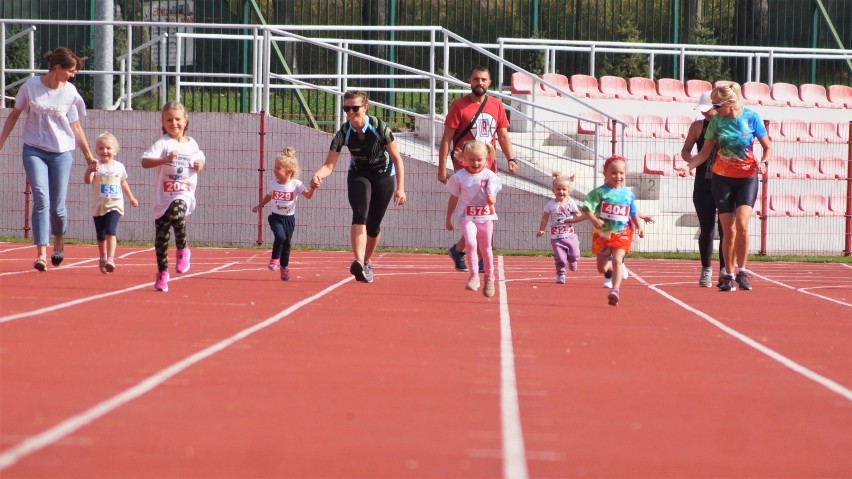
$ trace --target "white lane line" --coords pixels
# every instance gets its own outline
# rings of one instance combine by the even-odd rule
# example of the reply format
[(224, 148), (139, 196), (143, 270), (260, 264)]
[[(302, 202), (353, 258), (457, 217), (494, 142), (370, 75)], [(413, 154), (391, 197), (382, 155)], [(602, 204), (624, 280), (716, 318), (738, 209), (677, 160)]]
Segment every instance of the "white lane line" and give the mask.
[(348, 277), (317, 293), (296, 303), (275, 315), (179, 361), (138, 383), (134, 386), (34, 436), (30, 437), (18, 444), (0, 453), (0, 470), (7, 468), (26, 456), (52, 444), (146, 393), (199, 362), (260, 331), (276, 323), (302, 307), (324, 296), (347, 282), (352, 281), (354, 277)]
[(852, 307), (852, 304), (833, 298), (825, 296), (810, 291), (808, 290), (814, 288), (798, 288), (756, 273), (753, 271), (749, 270), (749, 273), (763, 280), (780, 286), (786, 288), (816, 297), (848, 307)]
[(631, 276), (644, 285), (688, 311), (700, 317), (722, 331), (795, 372), (839, 395), (852, 402), (852, 391), (832, 380), (814, 372), (789, 358), (771, 349), (717, 320), (706, 313), (695, 308), (653, 285), (634, 273)]
[[(64, 309), (81, 304), (100, 299), (120, 294), (145, 288), (151, 288), (154, 282), (147, 282), (138, 285), (123, 289), (95, 295), (66, 302), (30, 311), (0, 317), (0, 324), (20, 319), (39, 315)], [(213, 273), (239, 263), (240, 262), (232, 262), (212, 269), (207, 271), (185, 274), (170, 279), (170, 283), (176, 281), (192, 277)]]
[(501, 379), (501, 391), (500, 395), (503, 462), (503, 478), (508, 479), (528, 479), (528, 474), (526, 454), (520, 415), (511, 326), (508, 304), (503, 256), (498, 256), (500, 307), (500, 321), (501, 343), (500, 347)]
[(25, 245), (27, 246), (22, 246), (16, 247), (0, 250), (0, 253), (4, 253), (14, 251), (33, 248), (33, 245)]

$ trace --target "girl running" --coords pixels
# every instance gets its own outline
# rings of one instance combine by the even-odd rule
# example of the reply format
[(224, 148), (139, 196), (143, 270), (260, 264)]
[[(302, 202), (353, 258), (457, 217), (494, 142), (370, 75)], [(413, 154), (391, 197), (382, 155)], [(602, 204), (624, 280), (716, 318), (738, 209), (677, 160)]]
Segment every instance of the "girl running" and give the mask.
[(580, 256), (579, 238), (574, 231), (573, 224), (586, 219), (581, 214), (576, 202), (570, 197), (571, 184), (576, 177), (564, 177), (558, 172), (554, 172), (552, 186), (554, 197), (548, 201), (544, 208), (537, 237), (545, 236), (545, 228), (549, 225), (549, 236), (554, 255), (554, 259), (556, 270), (556, 283), (564, 284), (566, 280), (566, 265), (572, 271), (577, 271), (577, 262)]

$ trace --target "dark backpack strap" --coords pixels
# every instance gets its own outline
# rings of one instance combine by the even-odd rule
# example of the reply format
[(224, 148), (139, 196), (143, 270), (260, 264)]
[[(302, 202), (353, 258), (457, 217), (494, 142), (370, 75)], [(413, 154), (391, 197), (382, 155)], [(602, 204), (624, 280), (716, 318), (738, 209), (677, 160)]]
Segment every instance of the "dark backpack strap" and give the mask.
[(488, 96), (485, 96), (477, 111), (466, 128), (462, 129), (454, 138), (451, 144), (451, 149), (450, 156), (452, 159), (452, 152), (455, 148), (455, 146), (476, 123), (480, 114), (481, 114), (488, 99)]

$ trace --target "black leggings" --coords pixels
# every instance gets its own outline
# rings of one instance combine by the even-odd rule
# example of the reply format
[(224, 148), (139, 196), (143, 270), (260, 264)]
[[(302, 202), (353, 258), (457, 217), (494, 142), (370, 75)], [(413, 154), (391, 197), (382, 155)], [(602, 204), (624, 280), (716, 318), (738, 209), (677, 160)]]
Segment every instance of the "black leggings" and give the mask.
[(155, 244), (155, 249), (158, 266), (158, 271), (168, 271), (168, 249), (170, 237), (170, 229), (174, 229), (175, 235), (175, 244), (178, 249), (182, 249), (186, 247), (186, 218), (187, 204), (182, 200), (175, 200), (170, 205), (164, 215), (155, 220), (156, 233)]
[(395, 176), (385, 176), (371, 177), (365, 176), (351, 169), (347, 178), (349, 202), (353, 212), (352, 225), (366, 225), (367, 236), (375, 238), (379, 236), (381, 223), (391, 200), (395, 189)]
[[(723, 231), (716, 213), (716, 206), (711, 189), (711, 180), (696, 176), (693, 193), (693, 204), (698, 218), (700, 231), (699, 233), (698, 244), (702, 267), (706, 268), (711, 266), (714, 240), (714, 227), (718, 227), (720, 242), (720, 246), (723, 235)], [(725, 265), (721, 246), (719, 252), (720, 268)]]

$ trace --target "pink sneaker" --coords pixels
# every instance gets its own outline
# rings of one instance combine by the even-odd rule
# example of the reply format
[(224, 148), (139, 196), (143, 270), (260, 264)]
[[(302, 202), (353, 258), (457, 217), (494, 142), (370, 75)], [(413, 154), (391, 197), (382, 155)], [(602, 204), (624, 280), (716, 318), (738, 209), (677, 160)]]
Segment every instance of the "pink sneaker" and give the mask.
[(269, 263), (268, 264), (268, 269), (272, 271), (278, 270), (279, 268), (279, 259), (271, 259)]
[(283, 281), (289, 281), (290, 277), (289, 269), (285, 267), (281, 268), (280, 275), (280, 279)]
[(190, 260), (191, 255), (190, 250), (188, 247), (182, 249), (178, 249), (177, 252), (176, 271), (179, 273), (184, 273), (190, 270), (191, 265)]
[(170, 276), (168, 271), (158, 271), (154, 287), (155, 290), (166, 292), (168, 291), (168, 283)]

